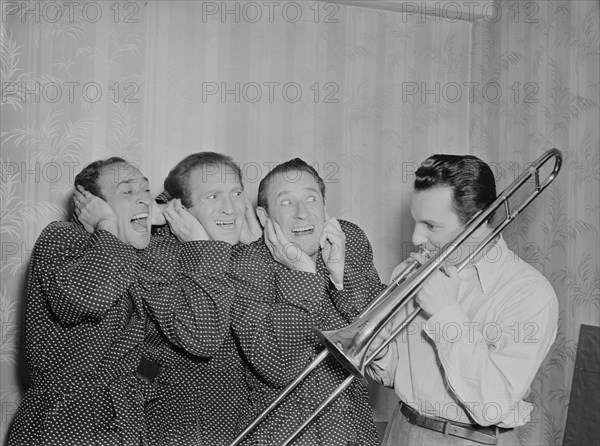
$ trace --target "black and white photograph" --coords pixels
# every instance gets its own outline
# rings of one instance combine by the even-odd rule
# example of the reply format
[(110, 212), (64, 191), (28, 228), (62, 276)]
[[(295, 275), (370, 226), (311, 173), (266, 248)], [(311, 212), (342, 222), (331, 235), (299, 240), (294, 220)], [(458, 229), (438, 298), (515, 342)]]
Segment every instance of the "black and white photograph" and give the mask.
[(590, 446), (600, 442), (600, 0), (221, 0), (0, 0), (0, 446), (334, 446), (479, 445)]

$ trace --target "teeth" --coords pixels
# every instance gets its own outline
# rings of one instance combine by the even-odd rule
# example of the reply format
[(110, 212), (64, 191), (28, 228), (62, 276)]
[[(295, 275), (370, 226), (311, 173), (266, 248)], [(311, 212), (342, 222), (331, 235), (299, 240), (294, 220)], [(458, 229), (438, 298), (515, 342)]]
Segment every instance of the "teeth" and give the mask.
[(299, 233), (303, 232), (312, 231), (314, 228), (314, 226), (310, 225), (309, 226), (299, 227), (301, 228), (296, 228), (292, 229), (292, 232), (295, 233)]
[(217, 221), (215, 222), (217, 226), (230, 226), (234, 224), (234, 221)]
[(149, 213), (145, 212), (141, 213), (139, 213), (134, 215), (131, 220), (131, 221), (140, 219), (147, 218), (149, 217)]
[(140, 232), (144, 232), (148, 231), (146, 226), (148, 222), (149, 213), (145, 212), (141, 213), (135, 214), (131, 220), (132, 226), (135, 231)]

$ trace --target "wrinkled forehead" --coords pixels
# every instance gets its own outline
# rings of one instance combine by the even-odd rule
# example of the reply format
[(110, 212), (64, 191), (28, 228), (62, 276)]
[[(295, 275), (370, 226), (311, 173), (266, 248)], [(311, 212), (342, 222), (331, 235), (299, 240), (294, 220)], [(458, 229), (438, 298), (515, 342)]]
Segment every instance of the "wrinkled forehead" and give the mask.
[(204, 165), (199, 165), (190, 170), (187, 179), (187, 186), (191, 192), (197, 191), (199, 189), (203, 190), (208, 188), (212, 188), (216, 187), (221, 188), (225, 188), (235, 186), (243, 187), (241, 179), (236, 171), (228, 165), (222, 164), (202, 164)]
[(319, 196), (322, 196), (318, 183), (311, 173), (300, 170), (292, 170), (276, 173), (267, 184), (267, 197), (275, 197), (284, 193), (298, 193), (304, 191), (314, 191), (318, 192)]
[(230, 166), (226, 164), (218, 163), (209, 163), (205, 164), (198, 164), (191, 169), (190, 172), (191, 173), (201, 174), (204, 180), (211, 179), (215, 179), (224, 182), (229, 179), (234, 180), (240, 182), (239, 176), (235, 169)]
[(98, 182), (100, 187), (103, 192), (113, 189), (113, 190), (123, 183), (137, 183), (148, 182), (148, 180), (135, 165), (129, 163), (117, 162), (102, 168)]

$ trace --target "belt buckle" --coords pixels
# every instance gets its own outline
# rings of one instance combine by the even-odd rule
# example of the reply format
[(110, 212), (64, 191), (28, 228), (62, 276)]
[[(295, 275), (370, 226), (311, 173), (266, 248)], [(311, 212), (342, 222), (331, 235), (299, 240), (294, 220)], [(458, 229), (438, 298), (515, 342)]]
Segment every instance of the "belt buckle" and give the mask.
[(447, 437), (450, 435), (449, 430), (452, 425), (453, 427), (453, 424), (449, 421), (445, 421), (443, 427), (443, 434), (446, 438)]

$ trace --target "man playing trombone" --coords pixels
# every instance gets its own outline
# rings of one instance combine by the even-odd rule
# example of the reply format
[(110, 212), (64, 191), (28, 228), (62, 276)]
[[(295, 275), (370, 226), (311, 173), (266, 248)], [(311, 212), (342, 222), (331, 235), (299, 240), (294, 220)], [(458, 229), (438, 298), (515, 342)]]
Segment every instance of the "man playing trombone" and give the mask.
[[(245, 424), (250, 424), (277, 396), (323, 349), (312, 329), (329, 330), (344, 327), (356, 317), (383, 288), (373, 264), (371, 246), (363, 231), (352, 223), (327, 217), (325, 209), (325, 184), (313, 168), (297, 157), (274, 168), (259, 184), (257, 214), (264, 228), (264, 238), (249, 245), (234, 258), (233, 273), (235, 277), (237, 294), (232, 313), (232, 327), (249, 364), (248, 377), (252, 410), (248, 411)], [(365, 384), (357, 380), (330, 406), (305, 428), (293, 444), (308, 446), (376, 446), (378, 441)], [(266, 418), (252, 431), (244, 444), (262, 446), (278, 445), (287, 439), (314, 410), (349, 374), (330, 356), (323, 362)]]
[[(534, 377), (556, 336), (558, 312), (557, 298), (549, 282), (534, 268), (523, 261), (509, 249), (501, 236), (496, 236), (489, 245), (466, 264), (464, 269), (457, 271), (456, 265), (468, 257), (469, 251), (493, 231), (488, 222), (476, 230), (456, 252), (450, 256), (443, 267), (431, 275), (417, 294), (416, 302), (423, 310), (375, 359), (367, 371), (375, 380), (394, 389), (401, 401), (388, 426), (384, 441), (384, 445), (487, 444), (520, 444), (515, 429), (531, 420), (533, 405), (524, 401)], [(415, 224), (412, 241), (434, 254), (459, 234), (474, 215), (490, 206), (496, 198), (495, 180), (489, 166), (474, 156), (434, 155), (423, 162), (417, 171), (410, 208)], [(412, 310), (406, 308), (400, 311), (376, 339), (373, 346), (380, 345)], [(393, 273), (394, 278), (406, 265), (402, 264)]]

